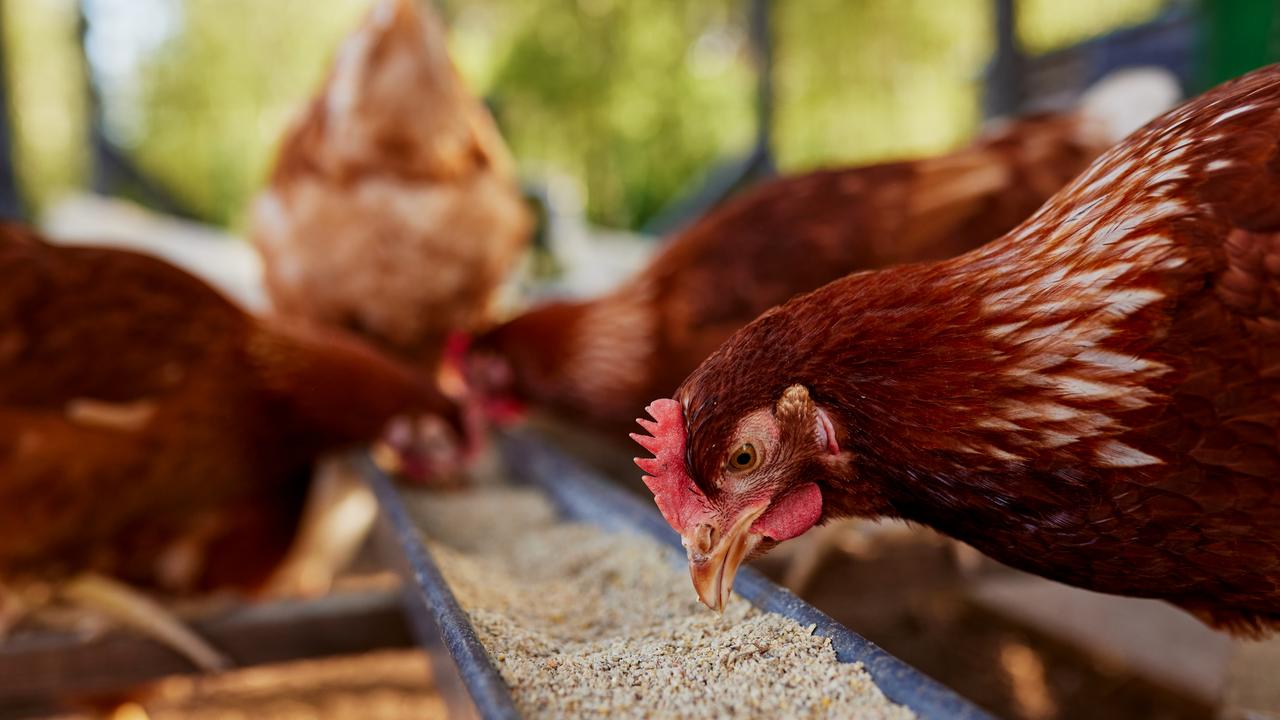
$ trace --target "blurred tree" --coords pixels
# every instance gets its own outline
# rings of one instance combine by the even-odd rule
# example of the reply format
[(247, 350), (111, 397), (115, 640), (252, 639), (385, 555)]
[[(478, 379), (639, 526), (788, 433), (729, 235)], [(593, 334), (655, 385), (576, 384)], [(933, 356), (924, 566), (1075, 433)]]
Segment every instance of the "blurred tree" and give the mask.
[[(224, 224), (238, 223), (249, 198), (259, 188), (282, 131), (295, 111), (316, 88), (339, 41), (356, 23), (367, 7), (365, 0), (271, 0), (186, 0), (176, 4), (178, 26), (138, 67), (139, 105), (121, 110), (137, 113), (125, 126), (131, 129), (119, 140), (133, 149), (138, 165), (154, 178), (168, 185), (176, 196), (207, 219)], [(109, 112), (111, 97), (103, 97)]]
[(932, 0), (809, 0), (779, 3), (775, 10), (777, 80), (777, 157), (783, 171), (794, 171), (819, 165), (859, 162), (936, 152), (956, 144), (971, 133), (977, 122), (980, 72), (991, 49), (989, 0), (955, 0), (943, 3)]
[[(786, 172), (822, 165), (865, 162), (940, 152), (961, 143), (976, 130), (980, 117), (979, 86), (983, 69), (993, 49), (991, 0), (895, 0), (809, 0), (777, 3), (775, 31), (778, 72), (778, 131), (776, 140), (779, 163)], [(1017, 0), (1017, 30), (1022, 49), (1031, 54), (1045, 53), (1154, 16), (1166, 3), (1162, 0)]]
[(36, 212), (61, 195), (83, 185), (87, 174), (86, 103), (77, 43), (77, 16), (75, 0), (26, 0), (2, 3), (6, 75), (15, 164), (18, 170), (18, 182), (29, 212)]
[(1044, 53), (1072, 45), (1121, 27), (1137, 24), (1149, 20), (1170, 4), (1168, 0), (1074, 0), (1070, 3), (1059, 0), (1018, 0), (1018, 34), (1025, 50), (1032, 54)]
[(718, 157), (748, 149), (753, 133), (754, 80), (747, 55), (745, 24), (737, 0), (710, 0), (694, 3), (677, 0), (459, 0), (447, 3), (458, 61), (464, 73), (490, 98), (505, 135), (525, 168), (549, 167), (578, 177), (587, 191), (590, 218), (606, 225), (637, 227), (707, 170)]
[[(754, 133), (755, 80), (748, 50), (744, 0), (438, 0), (451, 24), (451, 51), (473, 88), (487, 97), (522, 167), (529, 173), (558, 172), (578, 179), (586, 193), (590, 217), (601, 224), (635, 228), (701, 179), (718, 160), (748, 150)], [(91, 0), (90, 32), (104, 31), (94, 65), (113, 139), (131, 153), (139, 166), (207, 220), (234, 224), (259, 183), (289, 116), (316, 87), (341, 37), (352, 28), (372, 0)], [(980, 76), (991, 47), (990, 0), (790, 0), (773, 4), (776, 156), (783, 171), (940, 151), (963, 141), (977, 127)], [(3, 3), (20, 177), (27, 195), (39, 203), (83, 181), (85, 160), (83, 79), (75, 55), (75, 0), (23, 0)], [(1018, 0), (1019, 35), (1029, 53), (1046, 51), (1149, 17), (1165, 4), (1159, 0)]]

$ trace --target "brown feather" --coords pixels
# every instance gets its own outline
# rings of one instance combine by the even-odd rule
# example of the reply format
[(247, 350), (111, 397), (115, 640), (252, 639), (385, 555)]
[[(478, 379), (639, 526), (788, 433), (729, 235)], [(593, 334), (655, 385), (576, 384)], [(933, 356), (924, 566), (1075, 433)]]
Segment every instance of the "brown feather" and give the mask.
[(263, 255), (266, 287), (277, 311), (351, 330), (432, 370), (438, 364), (450, 331), (475, 329), (488, 323), (496, 291), (524, 250), (533, 221), (517, 187), (513, 164), (488, 112), (467, 90), (448, 56), (443, 25), (430, 9), (415, 0), (381, 0), (339, 51), (323, 90), (286, 134), (267, 189), (256, 199), (249, 233)]
[[(375, 439), (394, 415), (439, 410), (445, 400), (414, 373), (343, 334), (276, 320), (255, 320), (195, 278), (160, 261), (126, 251), (51, 246), (17, 226), (0, 226), (0, 320), (6, 350), (0, 354), (0, 549), (0, 579), (24, 575), (54, 576), (86, 569), (108, 573), (137, 584), (179, 591), (225, 586), (252, 587), (266, 579), (291, 542), (310, 477), (311, 466), (320, 453)], [(192, 547), (202, 562), (192, 577), (170, 578), (164, 570), (166, 552)]]
[(1045, 115), (1022, 119), (958, 152), (941, 157), (856, 168), (821, 171), (767, 182), (747, 191), (672, 238), (647, 267), (616, 290), (594, 301), (553, 304), (532, 310), (476, 340), (475, 351), (500, 355), (509, 361), (516, 396), (574, 419), (612, 428), (628, 428), (651, 398), (669, 395), (682, 379), (736, 330), (772, 306), (854, 271), (950, 257), (993, 239), (1023, 220), (1106, 148), (1079, 117)]
[(931, 525), (1011, 565), (1097, 591), (1168, 599), (1225, 628), (1251, 633), (1280, 621), (1280, 311), (1280, 160), (1280, 67), (1271, 67), (1219, 87), (1156, 121), (1107, 153), (1031, 218), (1001, 239), (953, 260), (848, 276), (770, 312), (738, 333), (685, 381), (676, 397), (688, 408), (690, 472), (696, 483), (715, 473), (723, 446), (739, 419), (772, 403), (786, 387), (800, 382), (831, 415), (850, 458), (843, 470), (824, 477), (824, 506), (833, 515), (889, 513)]

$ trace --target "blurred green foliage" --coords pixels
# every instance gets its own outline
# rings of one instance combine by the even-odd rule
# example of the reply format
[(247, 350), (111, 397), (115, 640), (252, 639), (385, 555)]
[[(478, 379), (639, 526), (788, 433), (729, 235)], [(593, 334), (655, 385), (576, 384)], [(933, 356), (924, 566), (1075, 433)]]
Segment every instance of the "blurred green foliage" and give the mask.
[[(475, 90), (487, 98), (526, 175), (557, 172), (576, 178), (585, 190), (590, 218), (605, 225), (634, 228), (698, 182), (715, 161), (750, 148), (754, 132), (755, 81), (742, 0), (440, 0), (451, 29), (451, 53)], [(288, 119), (319, 82), (338, 43), (369, 5), (366, 0), (152, 0), (171, 6), (181, 22), (134, 67), (136, 93), (104, 99), (109, 110), (130, 118), (113, 129), (138, 164), (202, 217), (234, 226), (263, 178)], [(962, 142), (978, 125), (981, 72), (991, 47), (989, 0), (789, 0), (773, 3), (776, 97), (774, 150), (784, 171), (936, 152)], [(3, 6), (20, 175), (29, 198), (38, 206), (83, 183), (85, 172), (85, 96), (76, 39), (75, 0), (9, 0)], [(1019, 0), (1019, 34), (1032, 53), (1051, 50), (1153, 15), (1163, 6), (1162, 0)]]
[(182, 28), (155, 51), (140, 68), (141, 98), (136, 134), (126, 140), (141, 168), (166, 186), (198, 215), (226, 225), (239, 219), (250, 195), (264, 179), (279, 137), (287, 123), (324, 76), (329, 58), (345, 33), (358, 22), (367, 4), (362, 0), (270, 0), (185, 0), (182, 4)]
[(1168, 4), (1165, 0), (1074, 0), (1067, 2), (1060, 0), (1018, 0), (1018, 35), (1025, 50), (1033, 54), (1048, 52), (1077, 43), (1115, 28), (1139, 23), (1156, 15)]
[(76, 48), (76, 0), (28, 0), (24, 2), (0, 2), (6, 52), (6, 82), (13, 122), (15, 164), (21, 189), (26, 199), (37, 208), (74, 188), (84, 184), (88, 169), (86, 126), (87, 101), (80, 57)]
[(894, 0), (809, 0), (797, 3), (779, 2), (774, 30), (777, 56), (777, 130), (774, 146), (782, 170), (799, 170), (818, 165), (869, 161), (935, 152), (954, 145), (971, 134), (979, 118), (981, 71), (992, 46), (988, 0)]
[(717, 158), (748, 148), (753, 135), (754, 74), (747, 61), (745, 31), (737, 0), (644, 0), (598, 0), (522, 2), (507, 0), (456, 0), (447, 4), (460, 68), (490, 99), (502, 130), (525, 168), (549, 167), (578, 178), (587, 190), (591, 218), (603, 224), (624, 227), (638, 226), (693, 181)]

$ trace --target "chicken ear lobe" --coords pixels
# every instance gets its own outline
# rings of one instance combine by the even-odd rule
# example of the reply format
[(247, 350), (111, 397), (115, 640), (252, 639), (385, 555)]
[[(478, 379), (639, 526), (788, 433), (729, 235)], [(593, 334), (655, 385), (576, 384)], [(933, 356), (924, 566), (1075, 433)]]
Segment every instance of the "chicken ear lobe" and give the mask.
[(783, 392), (775, 407), (774, 416), (784, 435), (795, 433), (815, 438), (817, 445), (832, 455), (838, 455), (840, 450), (834, 426), (828, 413), (814, 402), (805, 386), (798, 384), (789, 387)]

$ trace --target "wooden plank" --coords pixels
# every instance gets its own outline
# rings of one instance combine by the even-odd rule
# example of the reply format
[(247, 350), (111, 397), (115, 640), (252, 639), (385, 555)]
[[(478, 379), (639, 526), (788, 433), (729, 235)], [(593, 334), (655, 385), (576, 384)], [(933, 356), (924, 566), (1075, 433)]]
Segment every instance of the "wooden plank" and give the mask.
[[(220, 615), (192, 620), (191, 626), (241, 667), (281, 662), (295, 659), (359, 653), (375, 649), (410, 647), (414, 644), (403, 615), (400, 589), (339, 593), (313, 600), (284, 600), (239, 606)], [(163, 645), (122, 629), (91, 638), (68, 632), (44, 632), (16, 636), (0, 646), (0, 701), (9, 701), (59, 695), (98, 693), (125, 689), (163, 677), (197, 672), (187, 660)]]

